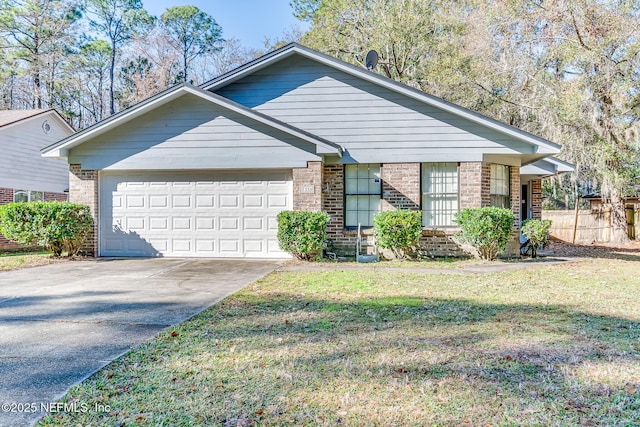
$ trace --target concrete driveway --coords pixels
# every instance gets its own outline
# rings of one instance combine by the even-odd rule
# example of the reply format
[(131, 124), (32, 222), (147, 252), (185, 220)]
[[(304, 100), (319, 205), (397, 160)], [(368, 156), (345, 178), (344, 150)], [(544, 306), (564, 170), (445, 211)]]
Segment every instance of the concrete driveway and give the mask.
[(43, 414), (42, 409), (62, 396), (69, 388), (109, 363), (132, 347), (149, 339), (165, 328), (183, 321), (280, 266), (278, 261), (255, 260), (168, 259), (158, 258), (69, 262), (40, 267), (0, 273), (0, 426), (33, 425)]

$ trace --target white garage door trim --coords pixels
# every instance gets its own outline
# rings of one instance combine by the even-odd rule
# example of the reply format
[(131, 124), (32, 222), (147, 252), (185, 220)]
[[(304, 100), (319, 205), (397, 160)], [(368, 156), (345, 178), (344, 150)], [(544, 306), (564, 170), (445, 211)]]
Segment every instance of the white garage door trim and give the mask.
[(162, 172), (140, 172), (104, 171), (100, 173), (100, 202), (99, 256), (225, 257), (242, 258), (289, 258), (288, 254), (280, 250), (277, 240), (277, 215), (280, 211), (292, 209), (292, 170), (265, 170), (261, 171), (235, 170), (236, 171)]

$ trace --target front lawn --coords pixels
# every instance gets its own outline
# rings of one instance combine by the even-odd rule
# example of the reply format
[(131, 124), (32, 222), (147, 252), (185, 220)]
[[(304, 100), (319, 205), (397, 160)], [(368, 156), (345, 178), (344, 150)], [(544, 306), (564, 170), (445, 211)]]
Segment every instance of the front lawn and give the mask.
[(7, 252), (7, 253), (0, 254), (0, 271), (12, 270), (17, 269), (26, 268), (49, 264), (55, 261), (51, 254), (42, 252), (36, 253)]
[(63, 401), (89, 405), (89, 411), (48, 415), (39, 425), (194, 425), (247, 426), (251, 425), (510, 426), (618, 426), (640, 425), (640, 280), (637, 275), (639, 255), (626, 255), (617, 259), (597, 259), (552, 266), (537, 263), (524, 270), (478, 275), (444, 275), (371, 271), (276, 272), (191, 320), (161, 334), (71, 390)]

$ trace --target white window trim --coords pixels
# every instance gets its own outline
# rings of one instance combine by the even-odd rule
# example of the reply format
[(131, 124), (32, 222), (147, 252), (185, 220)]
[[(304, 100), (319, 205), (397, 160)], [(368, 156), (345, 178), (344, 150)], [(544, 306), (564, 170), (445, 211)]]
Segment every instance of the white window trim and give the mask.
[[(494, 197), (499, 197), (503, 199), (506, 203), (506, 208), (510, 208), (511, 202), (510, 203), (511, 193), (511, 170), (510, 166), (506, 165), (498, 164), (491, 164), (490, 183), (490, 198), (493, 200)], [(499, 179), (494, 175), (494, 171), (497, 171), (498, 167), (502, 169), (506, 172), (506, 179)], [(506, 183), (506, 192), (498, 192), (496, 182)]]
[[(20, 189), (18, 190), (14, 190), (13, 195), (13, 200), (15, 204), (16, 202), (16, 196), (20, 193), (25, 193), (27, 197), (27, 201), (25, 202), (44, 201), (45, 194), (43, 191), (27, 190)], [(33, 200), (33, 198), (36, 193), (42, 196), (37, 199), (38, 200)]]
[[(431, 195), (448, 195), (450, 196), (455, 194), (455, 204), (456, 206), (455, 211), (452, 211), (453, 214), (459, 212), (460, 188), (460, 166), (458, 162), (423, 162), (421, 165), (420, 175), (421, 195), (422, 227), (426, 229), (441, 228), (454, 228), (458, 226), (453, 221), (453, 216), (450, 224), (425, 224), (424, 217), (425, 197)], [(450, 164), (456, 164), (456, 193), (428, 193), (424, 191), (424, 184), (425, 178), (424, 174), (426, 171), (426, 165), (437, 164), (439, 163)]]
[[(357, 227), (359, 223), (351, 224), (347, 224), (347, 199), (350, 197), (366, 196), (371, 197), (379, 197), (379, 205), (376, 213), (381, 211), (383, 197), (382, 184), (382, 163), (363, 163), (361, 164), (344, 165), (343, 172), (344, 170), (344, 188), (343, 211), (344, 229), (352, 229)], [(347, 180), (353, 178), (347, 178), (347, 168), (355, 166), (366, 166), (370, 169), (370, 165), (374, 165), (378, 166), (378, 176), (368, 176), (368, 179), (378, 178), (379, 182), (379, 192), (375, 193), (347, 193)], [(362, 224), (362, 228), (369, 228), (373, 227), (373, 223), (369, 224)], [(373, 212), (373, 211), (367, 208), (367, 212)], [(356, 210), (356, 216), (358, 216), (359, 210)]]

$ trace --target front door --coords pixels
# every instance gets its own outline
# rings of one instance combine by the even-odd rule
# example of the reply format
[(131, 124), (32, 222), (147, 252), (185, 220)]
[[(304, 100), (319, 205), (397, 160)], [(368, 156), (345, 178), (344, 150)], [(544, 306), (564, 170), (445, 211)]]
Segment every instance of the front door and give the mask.
[(521, 222), (522, 222), (528, 219), (529, 219), (529, 215), (530, 205), (529, 207), (528, 185), (522, 185), (521, 188), (521, 212), (520, 210)]

